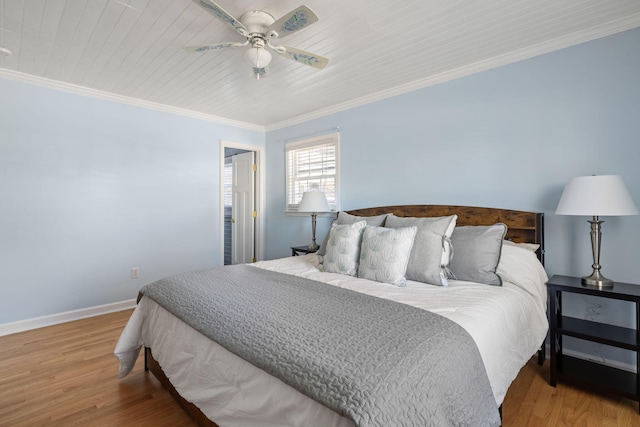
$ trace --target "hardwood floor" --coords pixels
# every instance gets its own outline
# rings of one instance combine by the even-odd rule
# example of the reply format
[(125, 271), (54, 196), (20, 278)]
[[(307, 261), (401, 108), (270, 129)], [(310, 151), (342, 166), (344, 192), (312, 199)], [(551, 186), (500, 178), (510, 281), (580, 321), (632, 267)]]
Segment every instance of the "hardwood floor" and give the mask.
[(118, 362), (113, 353), (116, 342), (131, 312), (128, 310), (21, 333), (0, 337), (0, 426), (190, 426), (194, 424), (152, 375), (144, 371), (143, 358), (139, 358), (132, 373), (124, 379), (118, 379)]
[[(117, 377), (118, 363), (113, 354), (115, 344), (131, 312), (128, 310), (26, 332), (0, 337), (0, 426), (190, 426), (195, 425), (151, 374), (144, 372), (142, 356), (130, 375), (123, 379)], [(629, 400), (594, 395), (579, 389), (560, 384), (555, 388), (548, 386), (548, 361), (542, 368), (537, 365), (534, 358), (523, 369), (509, 390), (503, 406), (504, 426), (640, 426), (637, 403)]]
[(516, 379), (512, 384), (503, 403), (503, 423), (504, 427), (515, 426), (539, 427), (564, 426), (586, 426), (590, 427), (625, 426), (640, 426), (640, 416), (638, 412), (638, 403), (630, 400), (589, 393), (588, 391), (559, 383), (556, 388), (550, 386), (548, 382), (549, 376), (549, 360), (541, 367), (537, 365), (536, 358), (532, 358), (523, 368)]

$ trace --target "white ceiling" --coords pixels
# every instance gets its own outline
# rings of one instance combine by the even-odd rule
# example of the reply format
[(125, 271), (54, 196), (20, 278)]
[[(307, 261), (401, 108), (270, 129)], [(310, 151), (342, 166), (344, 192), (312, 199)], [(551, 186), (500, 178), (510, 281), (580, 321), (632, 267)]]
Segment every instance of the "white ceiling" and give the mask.
[(244, 48), (219, 50), (198, 54), (184, 52), (182, 46), (244, 40), (230, 26), (216, 19), (191, 0), (0, 0), (0, 46), (12, 50), (13, 56), (0, 56), (0, 76), (38, 82), (87, 93), (178, 111), (269, 130), (505, 64), (640, 26), (640, 0), (248, 0), (217, 0), (218, 4), (237, 18), (248, 9), (264, 10), (278, 18), (304, 2), (321, 18), (318, 22), (278, 42), (322, 55), (331, 60), (323, 71), (274, 55), (268, 79), (255, 80), (242, 55)]

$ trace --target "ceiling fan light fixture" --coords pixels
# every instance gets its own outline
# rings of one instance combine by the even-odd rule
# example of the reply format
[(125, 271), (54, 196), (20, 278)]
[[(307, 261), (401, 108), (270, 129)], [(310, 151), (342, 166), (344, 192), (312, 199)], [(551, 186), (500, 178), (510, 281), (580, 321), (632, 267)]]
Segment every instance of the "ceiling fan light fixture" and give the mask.
[(264, 47), (257, 45), (253, 45), (255, 46), (247, 50), (244, 54), (245, 59), (252, 67), (257, 68), (263, 68), (269, 65), (272, 59), (271, 53), (267, 51)]
[(283, 15), (277, 20), (270, 14), (262, 10), (249, 10), (242, 14), (239, 20), (225, 10), (213, 0), (193, 0), (199, 6), (219, 20), (229, 25), (245, 38), (245, 42), (223, 42), (199, 46), (187, 46), (183, 49), (188, 52), (202, 52), (228, 48), (236, 48), (250, 44), (251, 48), (243, 53), (245, 59), (252, 68), (254, 77), (259, 79), (267, 76), (268, 72), (267, 68), (272, 59), (272, 51), (290, 60), (319, 69), (325, 68), (329, 60), (319, 55), (289, 46), (274, 46), (270, 42), (290, 35), (299, 31), (318, 21), (318, 17), (307, 5), (302, 5)]

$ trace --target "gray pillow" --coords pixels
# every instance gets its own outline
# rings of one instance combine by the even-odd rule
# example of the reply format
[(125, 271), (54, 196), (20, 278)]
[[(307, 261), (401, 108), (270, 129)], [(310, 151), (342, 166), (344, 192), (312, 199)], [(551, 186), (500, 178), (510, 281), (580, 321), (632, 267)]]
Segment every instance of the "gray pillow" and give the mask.
[[(363, 220), (366, 221), (367, 225), (376, 226), (384, 226), (387, 214), (377, 216), (367, 217), (358, 216), (349, 214), (342, 211), (338, 213), (338, 219), (333, 221), (339, 225), (350, 224)], [(319, 261), (322, 265), (323, 261), (323, 257), (326, 252), (327, 241), (329, 237), (329, 233), (327, 233), (317, 253), (319, 257)]]
[(462, 280), (498, 286), (502, 286), (502, 280), (496, 272), (500, 258), (503, 241), (507, 231), (507, 227), (503, 222), (489, 226), (464, 226), (455, 228), (451, 239), (454, 252), (450, 267), (451, 277), (458, 280)]
[(360, 263), (358, 269), (358, 277), (390, 284), (401, 287), (406, 285), (406, 279), (405, 275), (411, 251), (417, 231), (417, 226), (392, 229), (381, 227), (367, 226), (363, 233), (360, 257)]
[(407, 279), (435, 285), (447, 286), (447, 269), (451, 257), (450, 238), (456, 223), (457, 215), (441, 217), (428, 217), (424, 218), (408, 217), (399, 217), (389, 214), (384, 227), (393, 228), (412, 226), (418, 227), (406, 274)]
[(363, 231), (366, 225), (366, 221), (360, 221), (355, 223), (342, 225), (332, 224), (327, 244), (327, 248), (324, 260), (324, 271), (329, 272), (343, 274), (353, 276), (357, 276), (360, 254), (360, 250)]

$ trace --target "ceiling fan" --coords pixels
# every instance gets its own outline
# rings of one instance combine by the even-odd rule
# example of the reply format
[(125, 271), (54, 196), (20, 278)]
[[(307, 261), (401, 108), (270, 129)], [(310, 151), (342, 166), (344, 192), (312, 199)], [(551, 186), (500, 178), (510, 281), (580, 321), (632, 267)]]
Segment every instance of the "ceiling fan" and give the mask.
[(212, 0), (192, 0), (204, 9), (223, 22), (231, 26), (240, 34), (247, 39), (243, 42), (223, 42), (214, 44), (198, 46), (188, 46), (183, 49), (189, 52), (202, 52), (227, 48), (233, 48), (251, 46), (244, 54), (245, 59), (252, 66), (254, 77), (259, 79), (267, 76), (269, 63), (273, 57), (267, 48), (291, 60), (320, 69), (324, 68), (330, 60), (319, 55), (289, 46), (275, 46), (271, 44), (272, 40), (285, 37), (302, 29), (318, 21), (317, 15), (308, 7), (303, 5), (286, 14), (277, 20), (269, 13), (259, 10), (251, 10), (242, 14), (239, 20), (234, 17)]

